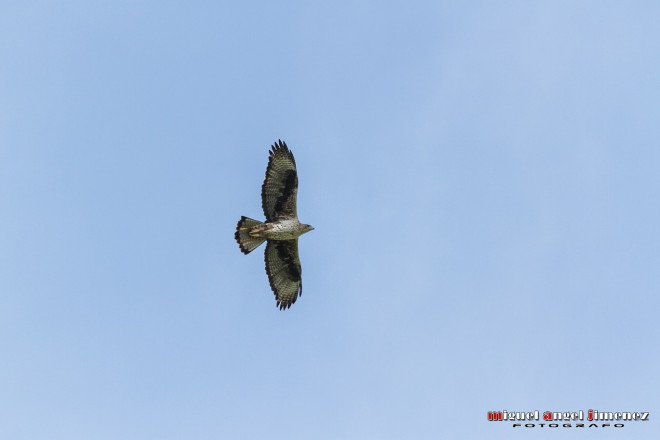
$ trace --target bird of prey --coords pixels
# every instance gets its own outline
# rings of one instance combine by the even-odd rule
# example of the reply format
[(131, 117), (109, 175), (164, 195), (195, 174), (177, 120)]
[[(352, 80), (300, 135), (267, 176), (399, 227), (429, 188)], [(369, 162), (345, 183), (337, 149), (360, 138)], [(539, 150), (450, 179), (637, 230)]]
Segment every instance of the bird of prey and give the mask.
[(243, 254), (248, 254), (265, 241), (267, 241), (265, 252), (265, 266), (271, 288), (275, 294), (277, 305), (281, 310), (289, 308), (302, 293), (301, 266), (298, 253), (298, 236), (315, 229), (312, 226), (300, 223), (297, 216), (297, 207), (296, 203), (298, 183), (297, 172), (294, 157), (284, 141), (279, 140), (272, 147), (262, 189), (262, 207), (267, 221), (263, 222), (242, 216), (237, 225), (235, 237)]

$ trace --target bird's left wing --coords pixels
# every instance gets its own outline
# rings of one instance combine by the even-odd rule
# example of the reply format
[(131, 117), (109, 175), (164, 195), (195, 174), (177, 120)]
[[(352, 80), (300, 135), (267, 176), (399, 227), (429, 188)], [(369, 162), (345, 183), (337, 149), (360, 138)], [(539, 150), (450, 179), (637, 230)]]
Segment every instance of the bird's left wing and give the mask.
[(265, 256), (266, 270), (270, 285), (275, 295), (277, 301), (277, 305), (281, 310), (290, 307), (302, 293), (301, 266), (298, 253), (298, 239), (291, 240), (269, 240), (266, 247)]
[(264, 182), (262, 186), (262, 207), (267, 221), (273, 221), (279, 218), (297, 218), (296, 198), (297, 198), (298, 179), (295, 161), (292, 153), (288, 148), (285, 143), (280, 140), (273, 145), (270, 154)]

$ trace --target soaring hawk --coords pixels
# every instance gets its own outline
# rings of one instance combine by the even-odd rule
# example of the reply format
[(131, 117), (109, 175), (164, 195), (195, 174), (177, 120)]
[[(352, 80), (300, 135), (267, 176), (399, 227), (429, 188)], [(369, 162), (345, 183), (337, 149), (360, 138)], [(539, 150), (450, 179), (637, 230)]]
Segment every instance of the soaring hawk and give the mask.
[(275, 295), (278, 307), (282, 310), (290, 307), (302, 293), (301, 268), (298, 252), (298, 236), (315, 229), (312, 226), (300, 223), (297, 217), (296, 199), (297, 195), (298, 181), (295, 161), (292, 153), (284, 142), (280, 140), (272, 146), (262, 190), (262, 206), (267, 222), (263, 222), (242, 216), (237, 225), (235, 237), (243, 254), (248, 254), (266, 240), (265, 259), (266, 270), (271, 288)]

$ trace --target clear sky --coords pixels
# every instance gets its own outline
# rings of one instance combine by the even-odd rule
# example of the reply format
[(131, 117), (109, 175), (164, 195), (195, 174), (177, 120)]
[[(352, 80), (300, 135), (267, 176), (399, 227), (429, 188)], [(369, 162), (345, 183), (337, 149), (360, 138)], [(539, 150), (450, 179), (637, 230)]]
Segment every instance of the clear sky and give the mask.
[[(6, 439), (235, 439), (660, 438), (659, 274), (660, 270), (660, 4), (650, 1), (334, 2), (4, 1), (0, 5), (0, 430)], [(232, 237), (240, 215), (262, 218), (260, 195), (270, 145), (280, 137), (294, 152), (299, 171), (298, 209), (300, 220), (317, 228), (300, 239), (304, 293), (290, 311), (278, 311), (264, 270), (263, 247), (245, 257)], [(585, 411), (591, 408), (603, 411), (651, 411), (651, 421), (628, 423), (621, 429), (513, 429), (511, 423), (486, 421), (487, 410)]]

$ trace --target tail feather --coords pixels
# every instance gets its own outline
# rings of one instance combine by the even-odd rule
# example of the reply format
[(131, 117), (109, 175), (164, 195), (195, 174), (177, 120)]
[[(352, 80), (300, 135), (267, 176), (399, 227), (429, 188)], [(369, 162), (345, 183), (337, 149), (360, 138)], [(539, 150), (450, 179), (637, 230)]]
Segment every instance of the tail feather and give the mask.
[(244, 254), (248, 254), (265, 241), (265, 238), (257, 238), (249, 235), (249, 231), (254, 227), (262, 224), (262, 222), (243, 216), (242, 216), (237, 225), (237, 228), (235, 234), (235, 238), (239, 245), (240, 249)]

